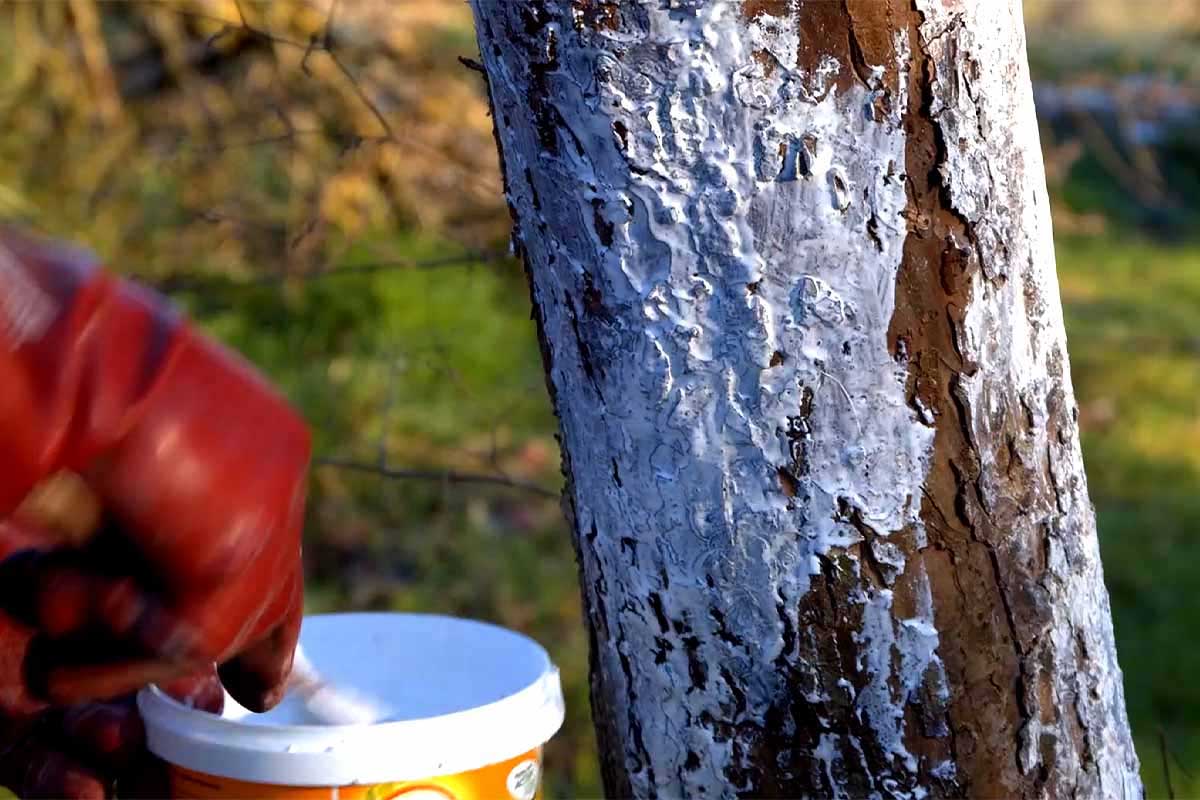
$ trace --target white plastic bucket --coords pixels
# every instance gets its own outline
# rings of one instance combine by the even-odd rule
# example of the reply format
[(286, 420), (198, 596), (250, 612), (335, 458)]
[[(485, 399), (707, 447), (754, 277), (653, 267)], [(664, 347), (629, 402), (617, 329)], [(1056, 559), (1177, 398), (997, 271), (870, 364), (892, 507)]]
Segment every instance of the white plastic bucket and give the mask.
[[(219, 716), (189, 708), (151, 686), (137, 698), (146, 724), (149, 749), (173, 767), (172, 787), (177, 797), (222, 797), (337, 798), (442, 797), (487, 800), (506, 797), (527, 800), (540, 794), (541, 749), (564, 722), (564, 706), (558, 672), (543, 647), (525, 636), (489, 624), (435, 615), (367, 613), (311, 616), (303, 622), (300, 645), (328, 683), (380, 699), (391, 713), (385, 722), (368, 725), (323, 725), (312, 720), (301, 698), (290, 693), (274, 710), (256, 716), (226, 697), (225, 711)], [(350, 792), (346, 787), (368, 787), (370, 792)]]

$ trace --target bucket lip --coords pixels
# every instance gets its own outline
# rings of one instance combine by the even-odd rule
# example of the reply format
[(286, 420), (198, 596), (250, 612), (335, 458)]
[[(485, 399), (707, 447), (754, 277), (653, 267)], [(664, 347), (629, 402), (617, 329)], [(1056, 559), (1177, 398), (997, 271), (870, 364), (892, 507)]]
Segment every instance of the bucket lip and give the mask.
[(451, 623), (486, 627), (524, 640), (544, 658), (542, 673), (523, 689), (483, 705), (433, 716), (362, 725), (248, 724), (191, 708), (152, 685), (138, 694), (137, 702), (146, 726), (149, 749), (160, 758), (185, 769), (238, 780), (292, 786), (326, 786), (413, 780), (470, 771), (501, 762), (541, 748), (560, 728), (566, 716), (559, 671), (541, 644), (518, 632), (490, 623), (446, 615), (381, 612), (350, 612), (307, 616), (305, 620), (354, 617), (439, 619)]

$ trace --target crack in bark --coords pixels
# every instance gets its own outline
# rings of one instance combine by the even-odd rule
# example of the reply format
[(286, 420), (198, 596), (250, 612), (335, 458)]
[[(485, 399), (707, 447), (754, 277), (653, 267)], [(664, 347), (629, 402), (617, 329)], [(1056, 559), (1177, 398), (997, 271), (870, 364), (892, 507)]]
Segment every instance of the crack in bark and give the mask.
[(601, 407), (605, 404), (603, 391), (600, 384), (600, 380), (604, 375), (603, 366), (594, 363), (592, 350), (588, 340), (581, 328), (579, 317), (573, 300), (569, 294), (564, 291), (563, 304), (567, 312), (580, 357), (580, 363), (586, 376), (600, 400)]
[(859, 562), (866, 565), (870, 579), (876, 588), (892, 587), (896, 579), (896, 569), (890, 566), (886, 570), (879, 560), (875, 550), (875, 544), (880, 537), (879, 533), (864, 520), (862, 510), (853, 504), (846, 497), (838, 497), (838, 517), (846, 522), (857, 531), (862, 538), (862, 542), (847, 549), (857, 553)]
[(851, 21), (848, 27), (848, 42), (851, 64), (860, 82), (867, 88), (874, 89), (872, 79), (871, 68), (866, 62), (862, 46), (856, 32), (856, 25), (851, 8), (851, 0), (842, 0), (842, 6), (847, 19)]
[(637, 715), (637, 705), (638, 695), (634, 685), (634, 676), (628, 655), (624, 652), (626, 643), (624, 626), (618, 623), (617, 636), (613, 643), (625, 679), (627, 707), (627, 723), (638, 762), (634, 769), (628, 771), (635, 773), (645, 771), (649, 793), (647, 797), (655, 800), (658, 796), (653, 763), (648, 749), (645, 743), (640, 721)]
[(732, 647), (741, 649), (750, 652), (750, 647), (744, 639), (729, 629), (724, 614), (718, 609), (713, 607), (709, 609), (709, 613), (717, 627), (717, 635), (719, 639)]

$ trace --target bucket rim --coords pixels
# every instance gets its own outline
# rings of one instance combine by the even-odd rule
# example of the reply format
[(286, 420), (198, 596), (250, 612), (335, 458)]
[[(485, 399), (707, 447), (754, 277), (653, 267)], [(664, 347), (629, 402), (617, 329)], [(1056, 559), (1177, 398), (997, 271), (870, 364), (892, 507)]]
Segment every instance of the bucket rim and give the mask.
[(136, 699), (146, 726), (149, 751), (169, 763), (195, 772), (247, 782), (289, 786), (339, 786), (423, 779), (472, 771), (539, 750), (560, 728), (566, 716), (559, 671), (542, 645), (521, 633), (486, 622), (437, 614), (386, 612), (343, 612), (305, 616), (300, 641), (309, 650), (303, 631), (351, 622), (382, 628), (417, 624), (442, 626), (468, 638), (474, 635), (506, 638), (504, 645), (522, 649), (540, 669), (521, 689), (491, 702), (443, 714), (363, 725), (252, 724), (190, 708), (153, 685), (142, 690)]

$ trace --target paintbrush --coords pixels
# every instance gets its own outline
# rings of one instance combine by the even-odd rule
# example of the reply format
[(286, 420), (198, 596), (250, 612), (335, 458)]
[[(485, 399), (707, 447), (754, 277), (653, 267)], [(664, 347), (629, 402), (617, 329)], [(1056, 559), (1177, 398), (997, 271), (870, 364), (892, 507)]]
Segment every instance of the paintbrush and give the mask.
[(390, 715), (383, 703), (361, 692), (332, 684), (326, 680), (309, 660), (301, 647), (297, 645), (289, 687), (303, 698), (305, 709), (321, 723), (331, 725), (369, 725), (385, 721)]
[[(100, 528), (103, 514), (100, 500), (80, 475), (63, 470), (51, 476), (33, 489), (13, 515), (14, 519), (37, 525), (42, 532), (58, 543), (74, 547), (84, 546)], [(384, 720), (387, 715), (384, 705), (361, 693), (333, 685), (323, 677), (298, 645), (295, 651), (293, 669), (287, 688), (301, 697), (306, 711), (316, 720), (326, 725), (358, 725), (371, 724)]]

